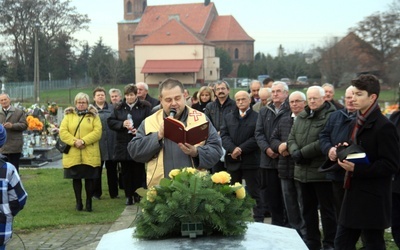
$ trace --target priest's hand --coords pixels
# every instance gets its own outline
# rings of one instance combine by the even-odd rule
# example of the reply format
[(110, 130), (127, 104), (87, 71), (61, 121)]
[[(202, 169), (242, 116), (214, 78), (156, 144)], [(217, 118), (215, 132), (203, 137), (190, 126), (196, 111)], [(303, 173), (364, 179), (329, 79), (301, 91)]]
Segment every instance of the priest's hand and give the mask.
[(191, 156), (192, 157), (197, 157), (198, 155), (197, 147), (194, 146), (188, 143), (178, 143), (179, 148), (186, 154)]
[(164, 138), (164, 121), (162, 121), (160, 125), (160, 127), (158, 133), (158, 139), (159, 141)]

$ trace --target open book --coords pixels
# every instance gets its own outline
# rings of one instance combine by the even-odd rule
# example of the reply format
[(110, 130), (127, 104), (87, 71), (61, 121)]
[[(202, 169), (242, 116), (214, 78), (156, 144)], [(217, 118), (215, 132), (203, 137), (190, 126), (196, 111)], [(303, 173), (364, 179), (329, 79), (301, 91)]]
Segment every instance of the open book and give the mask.
[(365, 153), (361, 152), (363, 153), (354, 153), (348, 154), (346, 158), (345, 159), (352, 162), (356, 164), (369, 164), (369, 162), (368, 158)]
[(164, 118), (164, 137), (168, 139), (177, 143), (188, 143), (194, 145), (203, 141), (208, 138), (209, 124), (208, 120), (202, 123), (193, 124), (193, 126), (189, 126), (185, 127), (185, 125), (180, 121), (171, 117)]

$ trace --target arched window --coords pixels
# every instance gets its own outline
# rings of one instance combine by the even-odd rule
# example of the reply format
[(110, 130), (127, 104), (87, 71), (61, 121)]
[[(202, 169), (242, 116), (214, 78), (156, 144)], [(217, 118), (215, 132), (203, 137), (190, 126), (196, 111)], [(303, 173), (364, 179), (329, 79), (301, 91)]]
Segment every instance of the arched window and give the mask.
[(147, 1), (144, 1), (143, 4), (142, 9), (143, 7), (142, 11), (144, 12), (147, 6)]
[(236, 48), (234, 52), (234, 57), (235, 59), (239, 59), (239, 50)]
[(129, 0), (127, 3), (127, 13), (132, 13), (132, 4)]

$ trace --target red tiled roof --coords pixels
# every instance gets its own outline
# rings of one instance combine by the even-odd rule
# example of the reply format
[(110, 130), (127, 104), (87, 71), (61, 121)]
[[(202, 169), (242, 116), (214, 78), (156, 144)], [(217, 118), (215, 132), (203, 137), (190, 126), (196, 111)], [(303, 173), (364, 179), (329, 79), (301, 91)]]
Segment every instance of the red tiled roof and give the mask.
[(201, 68), (203, 61), (201, 60), (147, 60), (145, 64), (142, 69), (141, 73), (184, 73), (199, 72)]
[(236, 20), (233, 16), (229, 15), (230, 16), (218, 16), (213, 22), (207, 34), (206, 39), (210, 41), (235, 41), (233, 40), (240, 41), (250, 41), (248, 40), (254, 41), (254, 39), (249, 36)]
[(163, 26), (138, 42), (137, 41), (136, 45), (163, 45), (180, 44), (184, 45), (185, 44), (200, 44), (209, 43), (205, 39), (200, 37), (193, 31), (191, 29), (175, 19), (171, 19)]
[(202, 33), (206, 23), (210, 15), (215, 11), (214, 3), (210, 3), (208, 6), (204, 6), (204, 3), (194, 3), (190, 4), (161, 5), (157, 6), (147, 6), (140, 22), (136, 30), (135, 31), (135, 35), (146, 35), (158, 29), (166, 23), (169, 19), (169, 15), (178, 15), (181, 22), (190, 27), (197, 33)]

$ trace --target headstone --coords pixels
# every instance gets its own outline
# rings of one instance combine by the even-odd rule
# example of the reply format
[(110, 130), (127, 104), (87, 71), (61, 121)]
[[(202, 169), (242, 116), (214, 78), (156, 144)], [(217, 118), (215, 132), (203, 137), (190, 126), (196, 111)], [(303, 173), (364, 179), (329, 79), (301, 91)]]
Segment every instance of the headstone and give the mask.
[(290, 250), (306, 250), (308, 249), (296, 230), (262, 223), (249, 223), (245, 235), (235, 237), (213, 236), (200, 236), (194, 239), (185, 237), (164, 239), (160, 240), (144, 240), (133, 237), (135, 228), (130, 228), (106, 234), (103, 236), (96, 249), (98, 250), (131, 249), (217, 249), (247, 249), (255, 250), (259, 249)]

